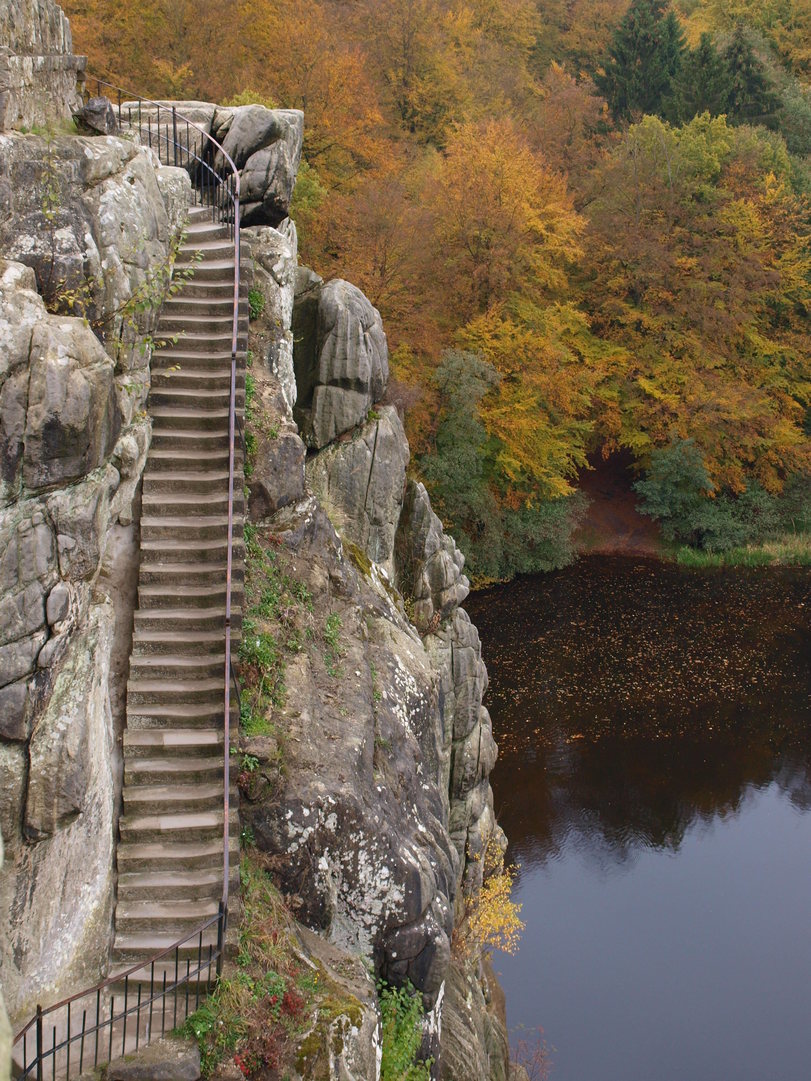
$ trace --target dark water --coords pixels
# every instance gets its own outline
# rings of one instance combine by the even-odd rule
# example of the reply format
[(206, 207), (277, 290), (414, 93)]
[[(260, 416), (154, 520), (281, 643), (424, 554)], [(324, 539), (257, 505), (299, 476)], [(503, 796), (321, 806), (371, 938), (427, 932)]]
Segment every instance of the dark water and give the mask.
[(498, 817), (511, 840), (509, 858), (518, 865), (517, 894), (528, 926), (516, 957), (498, 956), (512, 1029), (543, 1027), (552, 1058), (551, 1081), (808, 1081), (811, 1076), (811, 653), (811, 574), (784, 570), (690, 572), (644, 559), (592, 557), (565, 571), (476, 594), (467, 605), (480, 631), (491, 678), (489, 704), (501, 754), (492, 778)]

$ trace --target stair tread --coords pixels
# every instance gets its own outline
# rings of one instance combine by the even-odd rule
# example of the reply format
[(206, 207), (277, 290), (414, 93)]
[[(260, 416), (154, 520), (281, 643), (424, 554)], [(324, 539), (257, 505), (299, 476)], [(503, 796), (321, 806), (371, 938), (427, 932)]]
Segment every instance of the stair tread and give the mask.
[[(170, 811), (161, 813), (149, 814), (122, 815), (119, 821), (119, 828), (121, 832), (147, 829), (170, 830), (179, 830), (222, 825), (224, 817), (222, 808), (216, 810), (175, 812)], [(232, 808), (228, 820), (238, 819), (237, 812)]]
[(116, 913), (117, 917), (130, 915), (160, 917), (175, 915), (204, 918), (209, 915), (216, 915), (218, 911), (218, 902), (210, 899), (188, 900), (137, 900), (118, 901)]
[[(223, 733), (221, 729), (165, 729), (125, 730), (124, 735), (124, 744), (136, 746), (189, 746), (222, 744), (223, 740)], [(222, 681), (210, 681), (216, 682), (222, 687)], [(172, 681), (161, 681), (170, 685)]]

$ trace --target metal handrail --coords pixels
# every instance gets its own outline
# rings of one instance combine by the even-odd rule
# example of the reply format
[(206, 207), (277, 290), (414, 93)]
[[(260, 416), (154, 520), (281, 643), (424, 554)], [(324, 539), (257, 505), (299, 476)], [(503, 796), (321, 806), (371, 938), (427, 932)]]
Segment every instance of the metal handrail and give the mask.
[[(136, 1012), (136, 1048), (139, 1040), (142, 1009), (150, 1006), (146, 1041), (150, 1040), (153, 1002), (162, 999), (164, 1021), (166, 995), (174, 991), (177, 1015), (177, 988), (185, 984), (187, 1013), (191, 977), (207, 970), (210, 978), (212, 964), (216, 964), (216, 975), (221, 973), (228, 913), (230, 869), (230, 717), (232, 662), (231, 636), (234, 504), (237, 360), (239, 341), (239, 310), (241, 261), (240, 238), (240, 174), (232, 158), (209, 132), (171, 106), (124, 90), (103, 79), (87, 77), (84, 95), (89, 96), (88, 86), (93, 83), (99, 96), (111, 91), (116, 101), (119, 125), (127, 120), (163, 164), (186, 168), (192, 178), (195, 203), (212, 208), (212, 220), (227, 225), (234, 244), (234, 284), (229, 413), (228, 530), (227, 540), (224, 685), (223, 888), (217, 916), (212, 916), (180, 940), (141, 963), (45, 1009), (38, 1005), (36, 1014), (15, 1036), (14, 1045), (24, 1042), (23, 1077), (28, 1077), (35, 1068), (38, 1081), (43, 1079), (43, 1059), (52, 1057), (51, 1071), (55, 1078), (57, 1053), (67, 1050), (67, 1078), (70, 1076), (70, 1044), (80, 1040), (83, 1052), (86, 1037), (95, 1032), (98, 1057), (98, 1031), (109, 1025), (111, 1055), (114, 1023), (123, 1020), (123, 1048), (126, 1044), (127, 1016)], [(86, 1010), (80, 1035), (71, 1035), (71, 1005), (87, 996), (96, 997), (96, 1023), (86, 1030)], [(99, 1021), (99, 1006), (103, 990), (124, 980), (124, 1011), (116, 1016), (112, 998), (110, 1019)], [(43, 1028), (45, 1016), (67, 1009), (67, 1035), (58, 1045), (55, 1025), (52, 1049), (44, 1049)], [(137, 1006), (127, 1009), (128, 985), (131, 976), (151, 970), (149, 998), (142, 1005), (140, 983)], [(154, 992), (154, 967), (157, 962), (174, 953), (176, 980), (167, 987), (165, 973), (161, 992)], [(188, 961), (185, 976), (178, 969), (179, 949), (196, 938), (199, 942), (197, 967), (193, 972)], [(217, 923), (217, 950), (209, 944), (207, 965), (203, 960), (202, 933)], [(27, 1037), (33, 1027), (36, 1031), (36, 1055), (29, 1066), (27, 1059)], [(201, 135), (201, 155), (191, 148), (191, 130)], [(161, 112), (169, 115), (161, 132)], [(186, 143), (180, 139), (185, 126)], [(196, 995), (199, 1003), (199, 980)]]

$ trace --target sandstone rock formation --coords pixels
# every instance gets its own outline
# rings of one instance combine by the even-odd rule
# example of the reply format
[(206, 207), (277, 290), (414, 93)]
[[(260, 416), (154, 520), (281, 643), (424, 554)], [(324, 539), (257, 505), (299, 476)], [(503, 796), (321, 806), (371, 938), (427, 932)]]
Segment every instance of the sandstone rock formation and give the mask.
[(68, 120), (81, 105), (77, 84), (84, 72), (85, 58), (73, 56), (69, 23), (61, 9), (53, 0), (5, 0), (0, 10), (0, 132), (15, 128), (25, 128)]
[[(0, 978), (12, 1015), (18, 1017), (37, 1001), (92, 981), (106, 969), (111, 925), (117, 780), (115, 736), (123, 724), (122, 690), (134, 596), (131, 567), (124, 558), (137, 514), (136, 492), (149, 444), (150, 424), (143, 410), (149, 386), (149, 351), (138, 344), (154, 325), (154, 316), (128, 324), (126, 314), (166, 271), (172, 231), (188, 205), (189, 179), (181, 170), (157, 170), (150, 153), (118, 138), (41, 137), (0, 134), (0, 186), (3, 190), (0, 249), (15, 259), (0, 260), (0, 826), (6, 841), (7, 866), (0, 880)], [(71, 303), (48, 289), (55, 275), (60, 289), (79, 295), (97, 334), (83, 318), (49, 313), (36, 287), (67, 309)]]
[(364, 551), (370, 560), (384, 568), (392, 578), (395, 534), (401, 513), (409, 452), (408, 444), (396, 408), (383, 407), (358, 429), (353, 438), (330, 445), (312, 458), (307, 469), (309, 484), (340, 535)]
[[(459, 606), (469, 591), (461, 554), (443, 531), (422, 485), (406, 481), (408, 445), (395, 408), (369, 409), (384, 392), (387, 373), (384, 338), (377, 314), (362, 294), (344, 282), (325, 284), (309, 271), (300, 270), (293, 321), (297, 385), (296, 417), (302, 421), (312, 452), (307, 465), (308, 494), (273, 513), (270, 498), (251, 499), (252, 511), (284, 553), (284, 572), (303, 584), (312, 603), (311, 628), (323, 627), (330, 617), (341, 627), (340, 662), (309, 646), (288, 662), (285, 703), (271, 717), (283, 740), (284, 771), (273, 766), (280, 752), (275, 741), (248, 740), (243, 749), (262, 761), (257, 775), (246, 780), (241, 813), (260, 848), (272, 855), (278, 880), (299, 918), (342, 948), (366, 956), (384, 977), (397, 983), (409, 980), (423, 992), (428, 1009), (424, 1049), (439, 1058), (443, 1023), (449, 1027), (451, 1076), (506, 1078), (508, 1059), (503, 1023), (491, 1013), (475, 972), (450, 958), (450, 940), (456, 911), (481, 888), (485, 846), (505, 843), (495, 821), (488, 777), (497, 756), (489, 715), (481, 702), (488, 680), (475, 627)], [(266, 363), (259, 405), (275, 398), (274, 427), (283, 412), (281, 391)], [(263, 491), (278, 483), (263, 465)], [(468, 1072), (460, 1074), (460, 1055), (470, 1049)]]
[(380, 314), (354, 285), (337, 279), (325, 284), (316, 275), (299, 275), (293, 323), (295, 373), (298, 391), (295, 416), (308, 447), (322, 448), (366, 419), (368, 412), (381, 397), (388, 380), (388, 348)]
[[(12, 1034), (1, 990), (0, 992), (0, 1081), (9, 1081), (10, 1077)], [(2, 871), (3, 861), (3, 846), (2, 835), (0, 831), (0, 871)]]

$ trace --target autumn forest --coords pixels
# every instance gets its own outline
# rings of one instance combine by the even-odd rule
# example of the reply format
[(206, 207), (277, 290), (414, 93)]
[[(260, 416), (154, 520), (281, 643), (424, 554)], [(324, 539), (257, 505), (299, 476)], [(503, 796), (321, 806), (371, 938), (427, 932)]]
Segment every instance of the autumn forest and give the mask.
[(89, 55), (88, 70), (155, 96), (303, 108), (306, 148), (293, 203), (303, 259), (325, 277), (344, 277), (358, 284), (381, 311), (389, 337), (393, 377), (388, 396), (404, 408), (413, 466), (481, 581), (563, 565), (572, 558), (572, 534), (584, 511), (577, 479), (590, 462), (621, 452), (630, 457), (640, 508), (660, 522), (666, 541), (714, 552), (808, 530), (811, 264), (809, 213), (811, 134), (811, 6), (807, 0), (542, 0), (234, 0), (66, 0), (76, 47)]

